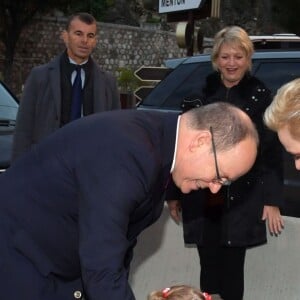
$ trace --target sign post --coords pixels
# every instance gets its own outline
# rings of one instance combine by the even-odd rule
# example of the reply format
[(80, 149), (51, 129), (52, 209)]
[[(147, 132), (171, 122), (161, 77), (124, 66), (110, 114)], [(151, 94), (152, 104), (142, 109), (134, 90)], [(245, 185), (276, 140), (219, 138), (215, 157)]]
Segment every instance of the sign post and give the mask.
[[(187, 18), (186, 28), (182, 29), (186, 32), (184, 34), (178, 33), (181, 35), (177, 38), (180, 40), (184, 40), (186, 45), (185, 46), (187, 50), (187, 56), (192, 56), (194, 47), (194, 9), (198, 9), (206, 0), (159, 0), (159, 13), (175, 13), (175, 15), (181, 15), (181, 13), (177, 13), (175, 12), (181, 11), (185, 11), (188, 13)], [(185, 25), (180, 24), (178, 29), (180, 33), (181, 27)]]
[[(167, 13), (167, 22), (179, 22), (176, 31), (176, 35), (178, 46), (181, 48), (187, 48), (187, 56), (193, 56), (194, 44), (198, 46), (199, 42), (195, 39), (199, 36), (200, 38), (202, 33), (201, 31), (198, 35), (194, 30), (195, 20), (206, 19), (204, 18), (211, 17), (218, 18), (220, 14), (220, 4), (221, 0), (159, 0), (159, 13)], [(198, 50), (201, 50), (202, 46), (201, 44), (200, 46)]]

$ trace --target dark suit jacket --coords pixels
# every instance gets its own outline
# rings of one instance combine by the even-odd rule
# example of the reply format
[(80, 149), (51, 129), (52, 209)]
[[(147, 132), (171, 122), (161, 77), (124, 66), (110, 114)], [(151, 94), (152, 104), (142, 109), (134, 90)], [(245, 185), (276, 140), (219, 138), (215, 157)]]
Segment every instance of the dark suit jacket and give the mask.
[[(60, 64), (61, 54), (48, 63), (40, 66), (34, 67), (30, 73), (26, 81), (20, 104), (14, 138), (12, 154), (13, 159), (45, 137), (60, 127), (61, 121), (61, 105), (62, 101), (61, 88), (61, 79)], [(120, 100), (116, 80), (111, 74), (102, 70), (94, 60), (92, 60), (94, 73), (93, 80), (93, 94), (94, 112), (99, 112), (116, 109), (120, 109)]]
[[(56, 290), (56, 286), (62, 286), (61, 290), (72, 299), (75, 290), (82, 290), (82, 282), (87, 299), (133, 300), (134, 296), (127, 281), (128, 269), (137, 235), (160, 216), (163, 205), (163, 192), (169, 175), (174, 152), (177, 120), (177, 116), (172, 114), (126, 110), (91, 115), (68, 124), (45, 139), (19, 158), (0, 178), (1, 201), (0, 206), (0, 241), (0, 259), (4, 260), (11, 270), (15, 264), (15, 270), (9, 279), (15, 287), (14, 293), (20, 293), (18, 299), (27, 300), (25, 291), (18, 291), (18, 281), (27, 281), (28, 289), (39, 290), (35, 282), (30, 280), (30, 272), (23, 269), (21, 264), (8, 257), (16, 251), (31, 261), (35, 268), (43, 278), (53, 277), (51, 282), (37, 298), (62, 300), (69, 299)], [(4, 285), (1, 292), (3, 299), (17, 300)], [(4, 268), (0, 269), (0, 283), (6, 282), (7, 274)], [(6, 245), (13, 245), (9, 251), (2, 249)]]

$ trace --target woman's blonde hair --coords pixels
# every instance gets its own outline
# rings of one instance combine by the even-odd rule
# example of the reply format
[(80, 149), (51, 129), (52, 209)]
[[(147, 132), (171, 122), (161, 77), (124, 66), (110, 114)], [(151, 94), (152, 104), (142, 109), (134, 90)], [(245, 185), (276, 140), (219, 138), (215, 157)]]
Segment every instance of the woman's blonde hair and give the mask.
[(268, 127), (276, 132), (283, 127), (286, 126), (290, 133), (293, 138), (300, 140), (300, 77), (285, 84), (280, 88), (278, 89), (276, 94), (272, 102), (266, 110), (264, 114), (264, 122)]
[(217, 61), (221, 48), (223, 44), (227, 44), (239, 47), (245, 52), (249, 64), (248, 69), (250, 72), (252, 65), (252, 61), (251, 61), (254, 50), (253, 44), (250, 38), (245, 30), (238, 26), (227, 26), (216, 34), (214, 38), (214, 42), (211, 54), (211, 58), (212, 64), (214, 69), (218, 71)]

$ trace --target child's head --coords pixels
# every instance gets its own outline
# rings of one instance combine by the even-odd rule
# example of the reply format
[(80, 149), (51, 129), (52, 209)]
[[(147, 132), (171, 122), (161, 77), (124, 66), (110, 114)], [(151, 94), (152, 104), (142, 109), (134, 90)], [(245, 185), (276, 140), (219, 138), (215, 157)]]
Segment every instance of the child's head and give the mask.
[(147, 299), (150, 300), (212, 300), (211, 296), (206, 293), (202, 293), (199, 289), (194, 288), (190, 286), (184, 285), (175, 285), (170, 287), (169, 287), (159, 291), (154, 291), (149, 294)]

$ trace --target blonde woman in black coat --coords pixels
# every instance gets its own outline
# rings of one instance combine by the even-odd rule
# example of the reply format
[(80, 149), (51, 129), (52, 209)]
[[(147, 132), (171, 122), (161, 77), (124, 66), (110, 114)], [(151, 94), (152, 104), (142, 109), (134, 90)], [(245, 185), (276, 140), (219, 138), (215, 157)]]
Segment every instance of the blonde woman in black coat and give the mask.
[[(170, 185), (167, 193), (167, 197), (170, 214), (177, 223), (182, 213), (185, 242), (196, 244), (199, 252), (201, 270), (200, 279), (200, 288), (211, 294), (218, 294), (225, 300), (242, 300), (244, 291), (244, 264), (247, 247), (261, 245), (267, 242), (266, 227), (266, 221), (271, 234), (278, 235), (282, 230), (284, 225), (279, 208), (283, 199), (282, 150), (276, 135), (265, 127), (263, 121), (263, 113), (272, 100), (270, 92), (261, 81), (250, 75), (253, 45), (247, 33), (241, 28), (237, 26), (231, 26), (225, 28), (216, 34), (211, 56), (213, 66), (216, 72), (208, 76), (206, 84), (203, 91), (199, 91), (203, 103), (206, 104), (218, 101), (223, 101), (231, 103), (241, 108), (249, 115), (256, 125), (260, 138), (260, 149), (255, 165), (247, 174), (231, 184), (223, 187), (218, 193), (214, 194), (207, 190), (197, 191), (186, 195), (180, 194), (174, 186)], [(216, 178), (220, 177), (217, 171)]]

